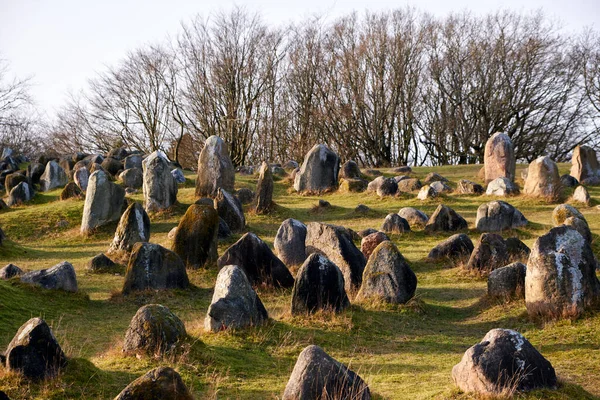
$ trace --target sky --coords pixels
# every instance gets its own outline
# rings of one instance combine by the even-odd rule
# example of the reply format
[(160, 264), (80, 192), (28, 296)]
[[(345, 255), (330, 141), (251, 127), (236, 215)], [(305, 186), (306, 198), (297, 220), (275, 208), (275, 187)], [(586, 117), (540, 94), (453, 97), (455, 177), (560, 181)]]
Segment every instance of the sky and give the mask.
[(243, 6), (250, 11), (259, 12), (267, 23), (274, 26), (286, 24), (316, 14), (324, 14), (331, 19), (351, 12), (378, 11), (392, 9), (409, 5), (438, 16), (466, 10), (479, 14), (504, 9), (526, 12), (542, 9), (547, 16), (560, 20), (566, 31), (578, 32), (586, 25), (600, 31), (600, 0), (407, 0), (386, 1), (380, 0), (307, 0), (290, 2), (278, 0), (229, 1), (177, 0), (0, 0), (0, 59), (8, 60), (12, 73), (21, 78), (31, 77), (31, 94), (38, 107), (50, 116), (67, 100), (68, 94), (85, 88), (87, 81), (108, 66), (117, 64), (129, 51), (148, 43), (155, 43), (177, 34), (182, 21), (187, 21), (197, 14), (205, 16), (237, 6)]

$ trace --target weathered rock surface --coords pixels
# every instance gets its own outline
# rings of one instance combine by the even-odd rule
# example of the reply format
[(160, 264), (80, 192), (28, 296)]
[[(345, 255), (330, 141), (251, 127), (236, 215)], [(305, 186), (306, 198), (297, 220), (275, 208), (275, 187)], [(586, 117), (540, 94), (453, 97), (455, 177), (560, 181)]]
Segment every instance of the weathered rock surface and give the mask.
[(434, 198), (438, 196), (438, 192), (433, 189), (430, 185), (424, 185), (420, 190), (417, 196), (417, 199), (422, 200), (426, 200), (432, 198)]
[(271, 210), (273, 203), (273, 195), (274, 183), (272, 174), (268, 164), (264, 160), (259, 170), (259, 175), (254, 202), (254, 206), (256, 214), (262, 214), (267, 213)]
[(369, 258), (364, 271), (362, 284), (357, 296), (359, 298), (377, 299), (388, 303), (403, 304), (410, 300), (414, 295), (417, 285), (417, 280), (416, 276), (405, 259), (395, 245), (389, 241), (384, 241), (377, 246)]
[(557, 385), (557, 379), (553, 367), (522, 335), (515, 331), (506, 329), (493, 329), (487, 333), (483, 340), (466, 351), (460, 363), (453, 367), (452, 376), (455, 383), (463, 392), (475, 392), (485, 395), (497, 395), (514, 390), (521, 391), (528, 391), (541, 388), (555, 389)]
[(514, 181), (515, 177), (516, 161), (512, 142), (507, 134), (499, 132), (491, 136), (486, 143), (484, 154), (485, 182), (486, 184), (498, 178), (507, 178), (510, 182)]
[(354, 372), (334, 359), (317, 346), (312, 345), (305, 348), (300, 354), (285, 389), (282, 400), (310, 400), (327, 398), (361, 400), (371, 400), (370, 390), (364, 381)]
[(130, 252), (135, 244), (139, 242), (148, 242), (150, 238), (150, 220), (146, 212), (140, 203), (134, 202), (127, 209), (121, 217), (112, 242), (109, 248), (108, 252)]
[(368, 187), (368, 181), (361, 179), (355, 179), (345, 178), (340, 180), (338, 190), (342, 193), (360, 193), (365, 191)]
[(588, 146), (578, 146), (573, 150), (572, 161), (572, 165), (570, 175), (577, 179), (582, 184), (596, 185), (600, 183), (600, 165), (595, 150)]
[(139, 242), (134, 245), (130, 259), (126, 270), (125, 281), (123, 286), (122, 293), (126, 295), (135, 291), (173, 289), (186, 289), (189, 285), (189, 281), (184, 264), (180, 257), (175, 253), (159, 245), (145, 242)]
[(350, 305), (345, 289), (344, 278), (339, 268), (332, 262), (322, 255), (313, 253), (306, 260), (298, 271), (293, 290), (291, 312), (292, 314), (313, 313), (319, 310), (331, 310), (335, 312), (341, 312)]
[(417, 228), (424, 228), (430, 218), (422, 211), (411, 207), (405, 207), (399, 210), (398, 215), (403, 218), (407, 221), (411, 229)]
[(515, 262), (506, 266), (496, 269), (489, 274), (487, 284), (488, 296), (492, 297), (496, 297), (504, 299), (517, 298), (524, 298), (525, 278), (527, 267), (523, 264), (519, 262)]
[(295, 175), (294, 184), (294, 189), (298, 192), (318, 193), (337, 189), (339, 166), (340, 161), (338, 156), (326, 146), (322, 144), (317, 144), (306, 155), (300, 171)]
[(466, 234), (462, 233), (460, 234), (456, 234), (451, 236), (434, 247), (428, 254), (428, 258), (434, 261), (445, 259), (459, 259), (465, 257), (469, 257), (473, 250), (474, 246), (470, 238)]
[(77, 283), (75, 269), (69, 262), (64, 261), (50, 268), (41, 270), (33, 271), (23, 274), (20, 279), (22, 282), (39, 286), (45, 289), (61, 289), (70, 292), (76, 292), (78, 288)]
[(177, 184), (182, 184), (186, 182), (186, 179), (184, 175), (182, 170), (178, 168), (176, 168), (171, 170), (171, 174), (174, 180)]
[(9, 344), (5, 353), (6, 361), (6, 368), (11, 371), (18, 371), (27, 378), (36, 380), (40, 379), (51, 378), (57, 375), (60, 369), (66, 366), (67, 359), (55, 337), (51, 329), (43, 319), (39, 318), (32, 318), (20, 327), (16, 334)]
[(361, 173), (360, 169), (358, 165), (355, 161), (351, 160), (347, 160), (342, 166), (340, 172), (340, 178), (349, 179), (360, 179), (361, 177)]
[(120, 173), (119, 178), (122, 182), (124, 187), (135, 189), (143, 188), (143, 180), (144, 182), (143, 174), (143, 170), (140, 168), (129, 168)]
[(520, 211), (510, 204), (503, 201), (493, 201), (491, 202), (480, 205), (477, 211), (477, 215), (475, 224), (477, 229), (481, 232), (500, 232), (504, 230), (520, 228), (527, 225), (528, 221)]
[(587, 222), (584, 216), (574, 207), (570, 205), (566, 204), (563, 204), (556, 206), (552, 213), (552, 219), (554, 226), (558, 226), (563, 224), (566, 219), (570, 217), (574, 217), (579, 218)]
[(425, 227), (425, 231), (428, 232), (455, 231), (469, 228), (465, 219), (448, 206), (440, 204), (430, 218)]
[(169, 161), (165, 154), (161, 151), (156, 151), (143, 160), (143, 189), (146, 211), (151, 212), (166, 210), (176, 203), (178, 189), (177, 184), (170, 172)]
[(218, 259), (217, 263), (220, 268), (229, 265), (236, 265), (243, 269), (246, 277), (252, 285), (257, 285), (264, 284), (269, 286), (289, 288), (293, 286), (294, 280), (290, 272), (280, 259), (276, 257), (266, 243), (253, 233), (249, 232), (228, 248), (222, 256)]
[(90, 177), (84, 205), (81, 229), (81, 233), (85, 235), (91, 234), (93, 230), (108, 223), (119, 220), (122, 211), (125, 193), (122, 187), (111, 182), (103, 171), (95, 171)]
[(386, 216), (382, 225), (381, 230), (386, 233), (390, 233), (399, 234), (410, 231), (410, 227), (407, 221), (396, 213), (391, 213)]
[(390, 240), (388, 236), (383, 232), (377, 231), (375, 232), (363, 237), (361, 241), (361, 251), (364, 255), (367, 260), (368, 260), (370, 256), (375, 249), (381, 242)]
[(442, 181), (434, 181), (429, 184), (429, 185), (437, 194), (450, 193), (454, 190), (453, 189), (445, 183)]
[(575, 178), (568, 174), (566, 174), (561, 176), (561, 184), (563, 187), (570, 188), (575, 187), (579, 185), (579, 181)]
[(140, 308), (133, 317), (126, 332), (123, 347), (123, 352), (141, 352), (151, 354), (163, 354), (172, 351), (177, 345), (181, 341), (186, 338), (186, 331), (183, 322), (165, 306), (158, 304), (149, 304)]
[(73, 182), (69, 182), (64, 188), (60, 195), (60, 200), (65, 200), (73, 198), (80, 199), (82, 198), (83, 194), (83, 193), (79, 187)]
[[(251, 190), (247, 188), (241, 188), (235, 192), (235, 196), (239, 201), (241, 205), (249, 204), (253, 202), (255, 197), (255, 193)], [(211, 203), (212, 205), (212, 201), (211, 199)]]
[(90, 176), (90, 173), (88, 169), (89, 168), (83, 167), (82, 168), (76, 169), (73, 176), (74, 181), (83, 192), (87, 191), (88, 184)]
[(510, 262), (510, 258), (505, 241), (500, 235), (492, 233), (483, 233), (475, 247), (466, 266), (467, 269), (484, 273), (488, 273), (494, 270), (505, 266)]
[(589, 193), (585, 187), (583, 186), (578, 186), (575, 190), (572, 197), (573, 201), (575, 201), (587, 205), (585, 206), (590, 206), (591, 202), (591, 198)]
[(102, 162), (101, 164), (100, 164), (105, 171), (114, 177), (117, 176), (118, 172), (123, 169), (123, 163), (119, 160), (115, 158), (111, 157), (106, 157)]
[(131, 168), (135, 168), (142, 169), (142, 167), (143, 157), (139, 154), (133, 154), (126, 157), (123, 162), (123, 169), (126, 170)]
[(547, 156), (542, 156), (530, 163), (528, 170), (528, 175), (524, 185), (523, 192), (530, 196), (546, 198), (551, 200), (555, 200), (560, 196), (562, 188), (560, 176), (558, 171), (558, 167), (554, 161)]
[(306, 247), (305, 243), (307, 231), (307, 227), (301, 222), (290, 218), (283, 221), (278, 230), (274, 242), (274, 248), (280, 260), (287, 266), (293, 266), (303, 264), (306, 258)]
[(520, 191), (517, 185), (513, 182), (507, 178), (501, 177), (489, 182), (486, 191), (486, 195), (504, 196), (519, 195)]
[(51, 161), (46, 164), (46, 167), (43, 174), (40, 178), (40, 190), (44, 192), (49, 191), (56, 188), (65, 186), (68, 182), (68, 177), (63, 168), (55, 161)]
[(227, 329), (236, 329), (251, 326), (260, 325), (268, 320), (268, 314), (263, 304), (252, 287), (243, 269), (235, 265), (226, 265), (220, 271), (218, 275), (211, 303), (208, 309), (205, 320), (205, 329), (215, 332)]
[(412, 192), (421, 189), (422, 185), (419, 179), (414, 178), (410, 178), (408, 179), (404, 179), (400, 181), (398, 181), (398, 191), (401, 192)]
[(131, 382), (114, 400), (151, 400), (155, 399), (166, 400), (193, 400), (194, 398), (185, 385), (181, 377), (176, 371), (169, 367), (159, 367), (148, 372), (144, 375)]
[(425, 178), (423, 182), (427, 184), (430, 184), (437, 181), (444, 182), (448, 182), (448, 179), (435, 172), (430, 172)]
[(593, 239), (591, 231), (586, 221), (582, 219), (575, 217), (570, 217), (565, 220), (563, 224), (571, 227), (578, 231), (584, 238), (587, 242), (591, 244)]
[(214, 207), (217, 211), (220, 218), (224, 220), (229, 228), (233, 232), (241, 232), (244, 230), (246, 223), (242, 207), (239, 201), (226, 190), (219, 188), (214, 199)]
[(587, 309), (597, 305), (600, 300), (600, 284), (595, 274), (596, 262), (590, 244), (573, 228), (566, 226), (560, 226), (552, 229), (546, 234), (538, 238), (534, 244), (527, 265), (527, 273), (525, 279), (525, 298), (527, 310), (530, 316), (541, 316), (547, 318), (577, 318)]
[(204, 205), (192, 204), (187, 210), (185, 214), (180, 221), (173, 241), (172, 250), (180, 256), (187, 268), (196, 269), (217, 261), (218, 255), (217, 251), (218, 241), (219, 219), (217, 212), (212, 206)]
[(17, 266), (11, 263), (9, 264), (8, 264), (4, 267), (0, 269), (0, 279), (5, 280), (18, 276), (22, 275), (23, 271)]
[(398, 184), (394, 178), (384, 178), (384, 179), (381, 183), (377, 188), (376, 191), (377, 195), (381, 197), (388, 196), (392, 196), (396, 194), (398, 190)]
[(17, 206), (15, 205), (20, 205), (29, 201), (34, 197), (34, 193), (30, 185), (26, 182), (21, 182), (10, 191), (6, 204), (10, 207)]
[(461, 179), (457, 184), (457, 193), (460, 194), (475, 194), (479, 195), (484, 193), (485, 191), (483, 187), (481, 185), (471, 181), (463, 179)]
[(88, 263), (86, 268), (88, 272), (95, 273), (113, 273), (118, 269), (118, 265), (107, 256), (103, 253), (100, 253), (92, 258)]

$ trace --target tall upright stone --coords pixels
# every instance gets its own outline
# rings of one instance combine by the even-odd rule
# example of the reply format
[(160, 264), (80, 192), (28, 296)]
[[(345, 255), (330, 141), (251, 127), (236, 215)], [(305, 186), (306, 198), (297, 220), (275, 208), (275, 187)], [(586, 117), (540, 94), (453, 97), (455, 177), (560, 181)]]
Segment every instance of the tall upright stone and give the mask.
[(259, 170), (259, 177), (257, 185), (255, 198), (254, 200), (255, 210), (257, 214), (261, 214), (268, 213), (272, 206), (273, 191), (274, 185), (273, 178), (269, 164), (263, 161), (263, 162)]
[(188, 209), (178, 225), (173, 242), (172, 250), (180, 256), (188, 268), (196, 269), (212, 262), (216, 262), (218, 257), (217, 250), (218, 241), (219, 217), (217, 212), (213, 207), (208, 205), (192, 204)]
[(44, 172), (40, 179), (40, 189), (44, 192), (49, 191), (56, 188), (65, 186), (68, 182), (68, 178), (66, 173), (64, 169), (55, 161), (49, 161), (46, 165), (45, 171)]
[(111, 182), (102, 170), (93, 172), (89, 179), (83, 212), (81, 228), (81, 233), (85, 235), (90, 234), (94, 229), (111, 222), (119, 220), (121, 215), (124, 200), (125, 192), (122, 187)]
[(300, 171), (296, 175), (294, 181), (294, 189), (298, 192), (318, 193), (336, 189), (337, 187), (340, 160), (336, 153), (323, 144), (317, 144), (306, 155)]
[(207, 139), (198, 159), (198, 172), (195, 193), (196, 197), (209, 197), (214, 198), (217, 194), (218, 189), (221, 188), (231, 193), (234, 189), (235, 176), (235, 172), (226, 143), (219, 137), (213, 135)]
[(178, 189), (177, 184), (171, 174), (167, 156), (162, 151), (158, 150), (147, 157), (143, 162), (143, 190), (145, 202), (145, 209), (149, 212), (154, 212), (164, 210), (169, 208), (176, 202)]
[(515, 178), (516, 161), (515, 159), (514, 148), (511, 140), (507, 134), (502, 132), (498, 132), (491, 136), (486, 143), (484, 155), (485, 181), (486, 184), (500, 177), (506, 177), (513, 182)]
[(113, 241), (109, 248), (109, 252), (124, 252), (129, 253), (132, 249), (135, 243), (140, 242), (148, 242), (150, 238), (150, 220), (146, 212), (140, 203), (135, 202), (130, 205), (122, 216), (117, 227)]
[(557, 199), (560, 195), (561, 189), (561, 181), (558, 169), (558, 167), (554, 161), (547, 156), (542, 156), (531, 162), (528, 168), (528, 173), (523, 190), (525, 194), (535, 197), (541, 197), (553, 200)]
[(596, 151), (590, 147), (586, 146), (578, 146), (573, 150), (572, 161), (572, 165), (570, 175), (577, 179), (582, 184), (596, 185), (600, 183), (600, 167), (597, 156)]

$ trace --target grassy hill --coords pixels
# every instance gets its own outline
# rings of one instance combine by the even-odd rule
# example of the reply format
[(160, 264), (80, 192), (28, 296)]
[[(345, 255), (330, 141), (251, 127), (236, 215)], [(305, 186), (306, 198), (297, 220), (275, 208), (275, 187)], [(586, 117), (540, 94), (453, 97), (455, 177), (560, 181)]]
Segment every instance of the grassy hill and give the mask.
[[(491, 328), (510, 328), (519, 331), (553, 364), (562, 385), (557, 392), (540, 391), (521, 396), (526, 399), (598, 398), (600, 392), (600, 313), (591, 313), (576, 321), (532, 322), (526, 315), (524, 301), (502, 302), (486, 300), (486, 279), (465, 273), (460, 267), (425, 261), (429, 250), (450, 234), (427, 234), (417, 231), (391, 237), (418, 276), (417, 296), (404, 307), (354, 302), (348, 310), (338, 315), (323, 313), (307, 317), (290, 316), (291, 290), (258, 290), (273, 321), (261, 328), (214, 334), (203, 331), (203, 323), (217, 273), (216, 267), (188, 272), (193, 287), (188, 290), (120, 296), (124, 274), (86, 274), (85, 265), (95, 255), (106, 250), (111, 242), (116, 223), (103, 229), (90, 239), (79, 235), (83, 200), (59, 201), (60, 190), (40, 194), (29, 204), (0, 212), (0, 226), (9, 238), (0, 249), (0, 266), (11, 262), (27, 270), (46, 268), (65, 260), (75, 265), (80, 292), (76, 294), (38, 289), (12, 281), (0, 281), (0, 348), (4, 348), (22, 324), (31, 317), (40, 316), (50, 324), (70, 360), (67, 369), (56, 379), (41, 383), (29, 383), (0, 367), (0, 387), (12, 398), (62, 399), (67, 398), (110, 399), (117, 395), (130, 381), (158, 365), (169, 365), (177, 369), (197, 398), (275, 399), (280, 397), (300, 351), (309, 344), (317, 344), (338, 360), (349, 365), (367, 381), (376, 399), (468, 399), (477, 397), (460, 393), (452, 383), (451, 370), (469, 347), (479, 342)], [(413, 205), (430, 215), (439, 203), (448, 204), (469, 221), (469, 235), (475, 242), (480, 235), (474, 228), (477, 206), (493, 199), (486, 196), (449, 195), (422, 202), (412, 195), (381, 199), (373, 193), (329, 194), (318, 197), (295, 195), (286, 179), (275, 182), (275, 211), (268, 216), (257, 216), (246, 209), (247, 230), (255, 233), (272, 246), (277, 229), (284, 219), (292, 217), (305, 222), (320, 221), (342, 225), (357, 230), (380, 227), (386, 214)], [(164, 359), (125, 357), (120, 353), (124, 335), (130, 320), (141, 305), (157, 302), (167, 306), (185, 322), (189, 337), (178, 354)], [(504, 233), (504, 237), (517, 235), (528, 245), (552, 227), (551, 214), (555, 205), (521, 197), (508, 199), (531, 221), (526, 228)], [(152, 216), (151, 241), (170, 248), (168, 234), (194, 200), (193, 175), (188, 175), (188, 183), (178, 191), (179, 205), (171, 212)], [(456, 166), (452, 167), (415, 168), (414, 175), (420, 178), (433, 171), (447, 177), (453, 186), (462, 178), (476, 180), (480, 166)], [(600, 232), (600, 208), (577, 206), (586, 217), (593, 232)], [(235, 188), (248, 187), (254, 189), (257, 178), (237, 175)], [(323, 213), (313, 210), (320, 197), (329, 201), (333, 206)], [(353, 208), (363, 203), (373, 209), (368, 215), (356, 214)], [(219, 244), (219, 254), (241, 236)], [(600, 257), (600, 241), (595, 234), (594, 251)], [(589, 189), (593, 198), (600, 199), (599, 187)], [(560, 165), (561, 173), (568, 173), (568, 165)], [(393, 176), (392, 170), (384, 170), (385, 176)], [(142, 201), (142, 194), (137, 194), (132, 199)]]

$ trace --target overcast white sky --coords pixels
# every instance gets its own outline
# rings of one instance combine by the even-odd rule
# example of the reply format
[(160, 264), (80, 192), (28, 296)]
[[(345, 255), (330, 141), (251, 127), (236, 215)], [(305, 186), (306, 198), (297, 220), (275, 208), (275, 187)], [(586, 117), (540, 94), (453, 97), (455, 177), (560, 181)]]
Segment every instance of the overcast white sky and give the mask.
[(475, 13), (483, 13), (500, 9), (508, 9), (525, 12), (542, 8), (548, 16), (560, 19), (568, 31), (578, 31), (585, 26), (592, 26), (600, 30), (600, 0), (427, 0), (398, 0), (394, 1), (372, 0), (305, 0), (290, 2), (275, 0), (219, 1), (187, 0), (0, 0), (0, 57), (9, 60), (12, 71), (20, 77), (33, 76), (32, 93), (37, 104), (50, 114), (63, 103), (69, 90), (77, 91), (85, 86), (87, 80), (106, 65), (111, 65), (119, 61), (127, 52), (143, 44), (162, 40), (169, 34), (174, 35), (178, 32), (180, 21), (189, 19), (196, 14), (209, 15), (215, 11), (243, 4), (249, 11), (259, 11), (269, 24), (279, 25), (314, 14), (324, 13), (333, 18), (353, 11), (382, 10), (410, 5), (441, 16), (453, 11), (469, 10)]

